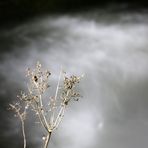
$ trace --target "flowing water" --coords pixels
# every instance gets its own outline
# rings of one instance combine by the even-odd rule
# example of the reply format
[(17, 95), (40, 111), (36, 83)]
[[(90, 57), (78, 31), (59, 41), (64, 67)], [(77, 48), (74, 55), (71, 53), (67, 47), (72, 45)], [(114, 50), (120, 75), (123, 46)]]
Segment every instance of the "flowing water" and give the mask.
[[(148, 142), (147, 138), (148, 136), (148, 41), (148, 16), (146, 12), (141, 13), (139, 12), (132, 13), (128, 12), (112, 13), (106, 13), (102, 11), (98, 12), (91, 12), (72, 15), (52, 16), (36, 19), (25, 24), (1, 33), (0, 37), (1, 43), (0, 47), (2, 51), (1, 56), (0, 72), (1, 74), (1, 90), (0, 88), (1, 102), (5, 105), (1, 108), (2, 120), (0, 124), (3, 127), (1, 139), (2, 147), (10, 147), (10, 143), (14, 147), (20, 147), (20, 143), (15, 139), (21, 140), (21, 136), (18, 129), (19, 125), (18, 120), (13, 118), (12, 114), (6, 117), (6, 114), (11, 114), (4, 110), (8, 103), (12, 102), (19, 90), (26, 88), (26, 81), (24, 72), (26, 67), (31, 67), (35, 64), (37, 60), (41, 61), (43, 66), (50, 69), (55, 74), (52, 78), (53, 84), (57, 80), (61, 65), (68, 72), (80, 75), (83, 74), (85, 75), (80, 85), (80, 91), (83, 97), (79, 102), (74, 103), (68, 108), (63, 121), (58, 130), (54, 133), (49, 147), (54, 148), (126, 148), (147, 148)], [(39, 126), (35, 128), (34, 124), (30, 120), (28, 125), (26, 125), (28, 141), (31, 147), (41, 148), (41, 138), (42, 134), (40, 130), (37, 130)], [(7, 146), (5, 145), (7, 140), (11, 141)]]

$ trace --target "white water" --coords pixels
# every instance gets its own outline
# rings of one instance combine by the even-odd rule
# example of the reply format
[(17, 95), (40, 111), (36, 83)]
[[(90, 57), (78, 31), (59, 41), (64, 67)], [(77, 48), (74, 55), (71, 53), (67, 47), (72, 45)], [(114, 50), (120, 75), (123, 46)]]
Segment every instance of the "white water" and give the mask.
[[(23, 87), (24, 74), (23, 73), (26, 67), (31, 66), (36, 63), (37, 60), (40, 60), (44, 66), (49, 68), (57, 75), (53, 77), (54, 82), (57, 79), (61, 64), (67, 72), (78, 74), (86, 74), (80, 85), (81, 94), (84, 96), (79, 102), (71, 105), (66, 112), (65, 117), (60, 127), (54, 134), (51, 140), (50, 147), (55, 148), (113, 148), (117, 147), (122, 148), (147, 148), (148, 126), (148, 41), (148, 18), (147, 14), (141, 14), (137, 13), (131, 14), (127, 13), (115, 14), (88, 13), (83, 15), (67, 16), (46, 17), (24, 25), (15, 29), (10, 32), (6, 32), (5, 36), (10, 37), (14, 37), (15, 44), (12, 47), (14, 51), (4, 56), (4, 60), (0, 66), (1, 73), (3, 73), (7, 80), (6, 86), (13, 90), (12, 86), (7, 86), (14, 83)], [(39, 145), (41, 141), (37, 134), (30, 133), (32, 139)], [(6, 91), (2, 90), (0, 91), (4, 93)], [(11, 78), (10, 76), (9, 71), (11, 71)]]

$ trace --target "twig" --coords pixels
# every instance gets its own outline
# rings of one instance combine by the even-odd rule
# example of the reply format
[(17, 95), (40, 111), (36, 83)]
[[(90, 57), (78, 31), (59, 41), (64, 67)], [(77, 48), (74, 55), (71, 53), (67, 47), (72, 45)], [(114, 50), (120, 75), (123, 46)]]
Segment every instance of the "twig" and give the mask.
[(26, 138), (24, 124), (24, 118), (26, 117), (24, 117), (26, 114), (25, 110), (23, 113), (20, 113), (20, 108), (17, 108), (16, 105), (14, 105), (10, 104), (11, 109), (12, 109), (16, 112), (19, 117), (21, 121), (21, 125), (23, 137), (23, 142), (24, 140), (23, 144), (23, 148), (26, 148)]
[[(62, 71), (62, 66), (60, 72), (57, 85), (55, 95), (54, 100), (55, 104), (57, 99), (59, 88), (60, 82)], [(52, 112), (51, 122), (54, 123), (55, 109), (54, 107), (53, 110), (53, 114)]]
[(45, 140), (44, 148), (48, 148), (49, 140), (50, 142), (51, 134), (53, 132), (48, 132), (48, 133)]

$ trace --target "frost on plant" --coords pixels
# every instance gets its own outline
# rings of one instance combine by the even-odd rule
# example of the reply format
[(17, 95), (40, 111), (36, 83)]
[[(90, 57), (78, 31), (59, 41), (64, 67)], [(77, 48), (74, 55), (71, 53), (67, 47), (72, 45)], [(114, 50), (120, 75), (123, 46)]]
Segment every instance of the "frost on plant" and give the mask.
[[(61, 70), (57, 84), (56, 90), (54, 96), (50, 96), (46, 98), (43, 97), (45, 92), (50, 88), (49, 81), (50, 75), (51, 77), (51, 72), (47, 70), (43, 70), (41, 65), (38, 61), (34, 70), (28, 69), (27, 72), (27, 76), (29, 80), (28, 87), (28, 91), (27, 93), (21, 92), (19, 96), (18, 94), (19, 101), (20, 103), (17, 102), (16, 104), (10, 104), (11, 109), (15, 111), (17, 116), (20, 118), (22, 127), (22, 131), (24, 140), (24, 148), (26, 148), (26, 140), (24, 126), (24, 121), (26, 118), (28, 108), (31, 108), (34, 112), (33, 116), (37, 116), (41, 125), (44, 130), (45, 128), (45, 134), (46, 136), (42, 138), (44, 142), (43, 145), (44, 148), (47, 148), (50, 140), (51, 134), (58, 126), (63, 118), (65, 110), (70, 101), (76, 101), (80, 98), (80, 94), (79, 93), (75, 91), (75, 87), (80, 81), (81, 77), (75, 76), (76, 75), (69, 76), (65, 75), (67, 74)], [(60, 80), (63, 79), (62, 81)]]

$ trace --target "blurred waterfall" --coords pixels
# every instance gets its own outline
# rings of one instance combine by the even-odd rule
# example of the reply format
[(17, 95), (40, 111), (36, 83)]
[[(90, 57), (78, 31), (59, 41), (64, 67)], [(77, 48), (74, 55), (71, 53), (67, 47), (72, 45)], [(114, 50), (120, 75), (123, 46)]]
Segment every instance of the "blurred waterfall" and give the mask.
[[(42, 65), (50, 70), (54, 73), (53, 77), (52, 84), (56, 82), (61, 65), (64, 67), (65, 71), (79, 75), (84, 74), (85, 76), (80, 85), (80, 91), (83, 97), (78, 103), (73, 104), (68, 108), (63, 121), (59, 128), (54, 134), (49, 147), (54, 148), (113, 148), (117, 147), (122, 148), (138, 148), (140, 147), (147, 148), (148, 126), (148, 41), (148, 17), (147, 13), (119, 13), (89, 12), (81, 14), (60, 16), (54, 16), (41, 18), (7, 31), (2, 32), (0, 36), (1, 44), (0, 42), (1, 56), (0, 71), (1, 81), (0, 90), (1, 102), (4, 106), (0, 107), (2, 120), (0, 124), (1, 130), (1, 143), (0, 147), (21, 147), (17, 139), (21, 140), (21, 136), (19, 132), (17, 119), (13, 118), (12, 114), (6, 117), (6, 114), (10, 114), (5, 109), (8, 102), (12, 102), (20, 89), (25, 89), (26, 85), (25, 72), (25, 68), (34, 66), (37, 60), (41, 61)], [(26, 125), (28, 141), (30, 143), (28, 147), (32, 147), (41, 148), (41, 138), (42, 134), (38, 128), (38, 124), (36, 127), (29, 118), (29, 125)], [(7, 139), (10, 143), (6, 143)]]

